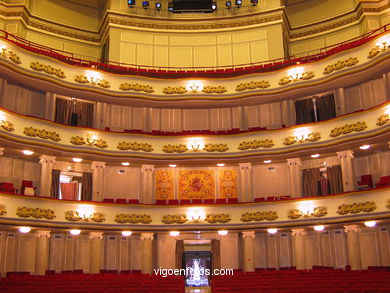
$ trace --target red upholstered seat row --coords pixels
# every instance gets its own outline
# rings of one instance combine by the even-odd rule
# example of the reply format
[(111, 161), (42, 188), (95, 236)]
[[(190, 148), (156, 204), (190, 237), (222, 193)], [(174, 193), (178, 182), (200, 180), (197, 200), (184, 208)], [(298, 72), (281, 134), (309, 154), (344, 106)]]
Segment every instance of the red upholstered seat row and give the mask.
[(199, 204), (219, 204), (234, 203), (238, 203), (238, 199), (236, 198), (219, 198), (217, 199), (185, 199), (177, 200), (179, 199), (161, 200), (156, 200), (156, 204), (159, 205), (178, 205)]
[(125, 204), (139, 204), (139, 200), (137, 199), (117, 199), (109, 198), (105, 198), (104, 197), (103, 202), (108, 203)]

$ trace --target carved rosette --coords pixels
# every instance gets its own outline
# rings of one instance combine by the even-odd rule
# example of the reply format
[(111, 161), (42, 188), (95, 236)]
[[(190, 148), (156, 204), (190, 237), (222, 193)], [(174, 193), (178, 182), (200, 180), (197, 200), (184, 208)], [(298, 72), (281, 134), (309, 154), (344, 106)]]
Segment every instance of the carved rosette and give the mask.
[(14, 126), (12, 122), (4, 120), (0, 120), (0, 127), (5, 130), (10, 132), (14, 131)]
[(228, 148), (227, 144), (213, 144), (209, 143), (204, 146), (203, 150), (207, 152), (225, 152), (229, 150), (229, 146)]
[(169, 145), (164, 145), (162, 151), (166, 153), (184, 153), (188, 151), (188, 149), (186, 145), (185, 144), (173, 145), (167, 144)]
[(127, 91), (132, 91), (149, 93), (153, 93), (154, 91), (153, 87), (150, 85), (146, 85), (135, 83), (121, 83), (119, 87), (120, 90)]
[(186, 215), (184, 214), (177, 214), (173, 215), (163, 215), (162, 218), (162, 222), (165, 224), (183, 224), (187, 222), (188, 220)]
[(127, 223), (136, 224), (140, 223), (143, 224), (149, 224), (153, 221), (152, 220), (150, 215), (142, 214), (144, 215), (128, 214), (118, 214), (117, 216), (116, 214), (114, 221), (121, 224)]
[(49, 65), (45, 65), (38, 62), (31, 62), (30, 67), (34, 70), (47, 73), (47, 74), (54, 75), (60, 78), (64, 78), (66, 77), (63, 71), (60, 69), (55, 68)]
[(187, 92), (186, 88), (182, 86), (178, 87), (166, 87), (163, 89), (163, 93), (166, 94), (183, 94)]
[(229, 214), (207, 214), (206, 217), (205, 221), (208, 223), (213, 224), (219, 223), (223, 224), (227, 223), (231, 221), (231, 218)]
[(253, 90), (254, 89), (265, 89), (269, 87), (270, 87), (270, 85), (269, 81), (262, 80), (260, 81), (254, 81), (243, 83), (239, 83), (241, 84), (237, 85), (235, 90), (239, 92), (242, 91), (249, 89)]
[(261, 148), (270, 148), (274, 146), (273, 140), (271, 139), (264, 139), (266, 140), (261, 140), (245, 141), (241, 142), (238, 147), (239, 150), (258, 149)]
[(337, 127), (331, 130), (330, 137), (337, 137), (341, 135), (342, 133), (343, 135), (348, 134), (354, 132), (360, 132), (366, 129), (367, 128), (367, 124), (366, 121), (361, 121), (363, 122), (359, 122), (348, 124), (347, 124), (341, 127)]
[(385, 125), (390, 119), (390, 115), (388, 114), (384, 114), (380, 116), (377, 121), (376, 125), (379, 126)]
[(55, 213), (54, 211), (50, 209), (32, 208), (22, 207), (18, 207), (16, 213), (19, 217), (26, 218), (32, 217), (38, 219), (44, 218), (50, 220), (56, 218)]
[(221, 94), (226, 92), (228, 90), (224, 87), (226, 86), (205, 86), (202, 90), (202, 92), (209, 94), (215, 93), (217, 94)]
[(357, 57), (349, 57), (349, 58), (337, 61), (338, 62), (329, 65), (324, 68), (323, 74), (326, 75), (332, 73), (332, 72), (340, 70), (346, 67), (350, 67), (355, 65), (360, 62), (359, 61)]
[(153, 150), (153, 148), (151, 144), (145, 143), (132, 142), (128, 142), (122, 141), (124, 142), (119, 142), (116, 149), (123, 150), (141, 151), (148, 152), (152, 152)]
[(240, 219), (241, 222), (249, 222), (253, 221), (258, 222), (266, 220), (269, 221), (273, 221), (279, 218), (276, 211), (271, 211), (263, 212), (257, 211), (259, 212), (253, 212), (251, 213), (247, 212), (243, 214), (242, 215)]
[(6, 206), (4, 204), (0, 204), (0, 216), (2, 216), (6, 214), (7, 213)]
[(355, 214), (363, 212), (367, 213), (373, 211), (377, 208), (375, 202), (373, 201), (366, 201), (366, 202), (347, 204), (343, 204), (338, 207), (337, 213), (341, 215), (351, 214)]
[(58, 142), (62, 140), (57, 132), (48, 131), (44, 129), (40, 129), (31, 127), (25, 127), (23, 133), (28, 136), (33, 137), (38, 137), (44, 139), (53, 140), (51, 141)]

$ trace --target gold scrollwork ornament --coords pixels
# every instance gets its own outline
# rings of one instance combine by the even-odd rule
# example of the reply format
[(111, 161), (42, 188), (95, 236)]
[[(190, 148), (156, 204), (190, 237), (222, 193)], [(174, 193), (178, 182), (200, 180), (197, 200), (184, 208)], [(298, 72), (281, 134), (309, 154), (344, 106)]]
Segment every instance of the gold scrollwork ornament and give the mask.
[(207, 214), (206, 217), (205, 221), (208, 223), (213, 224), (219, 223), (223, 224), (227, 223), (231, 221), (231, 218), (229, 214)]
[(12, 122), (4, 120), (0, 120), (0, 124), (1, 128), (2, 128), (7, 131), (11, 132), (14, 131), (14, 126)]
[(50, 209), (32, 208), (22, 207), (18, 207), (16, 213), (19, 217), (26, 218), (30, 217), (37, 218), (37, 219), (44, 218), (50, 220), (56, 218), (55, 213), (54, 211)]
[(153, 148), (151, 144), (145, 143), (132, 142), (128, 142), (122, 141), (124, 142), (119, 142), (116, 149), (123, 150), (141, 151), (148, 152), (152, 152), (153, 150)]
[(188, 220), (186, 215), (184, 214), (177, 214), (173, 215), (163, 215), (162, 218), (162, 223), (167, 224), (183, 224), (187, 222)]
[(117, 216), (116, 214), (114, 221), (121, 224), (127, 223), (134, 224), (139, 224), (137, 223), (146, 224), (150, 224), (152, 221), (151, 216), (146, 214), (141, 215), (133, 214), (118, 214)]
[(6, 206), (4, 204), (0, 204), (0, 216), (2, 216), (6, 214), (7, 213)]
[(259, 212), (254, 212), (250, 213), (250, 212), (243, 213), (240, 219), (241, 222), (249, 222), (254, 221), (258, 222), (266, 220), (269, 221), (273, 221), (279, 218), (276, 211), (271, 211), (263, 212), (257, 211)]

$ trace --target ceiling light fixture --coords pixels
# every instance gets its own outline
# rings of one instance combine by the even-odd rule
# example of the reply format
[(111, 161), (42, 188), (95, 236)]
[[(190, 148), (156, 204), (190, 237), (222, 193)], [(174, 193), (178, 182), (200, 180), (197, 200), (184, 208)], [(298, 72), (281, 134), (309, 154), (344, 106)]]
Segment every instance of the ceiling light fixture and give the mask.
[(175, 168), (177, 165), (175, 164), (169, 164), (169, 167)]
[(175, 237), (180, 235), (180, 232), (178, 231), (171, 231), (169, 232), (170, 236)]
[(226, 230), (219, 230), (218, 233), (220, 236), (224, 236), (228, 234), (228, 231)]
[(82, 162), (84, 160), (81, 158), (72, 158), (72, 161), (78, 163)]
[(122, 162), (121, 165), (124, 166), (128, 166), (131, 164), (128, 162)]
[(264, 160), (263, 162), (266, 164), (268, 164), (272, 162), (272, 160)]
[(364, 223), (366, 227), (370, 227), (371, 228), (376, 226), (376, 221), (365, 221)]
[(71, 231), (70, 229), (70, 234), (71, 234), (75, 236), (80, 234), (81, 232), (81, 230), (77, 229), (72, 229)]
[(273, 234), (277, 233), (278, 229), (274, 228), (271, 228), (267, 229), (267, 231), (269, 234)]
[(325, 226), (323, 225), (316, 225), (315, 227), (314, 225), (314, 230), (316, 231), (320, 231), (319, 232), (324, 230), (325, 228)]
[(22, 151), (24, 155), (30, 155), (34, 154), (34, 152), (30, 150), (24, 150)]
[(370, 148), (372, 146), (368, 145), (363, 145), (359, 147), (361, 150), (366, 150)]
[(28, 233), (32, 230), (30, 229), (32, 228), (24, 226), (19, 228), (19, 232), (24, 233)]
[(132, 232), (130, 231), (123, 231), (121, 232), (122, 236), (127, 237), (131, 236), (132, 234)]
[(220, 167), (224, 167), (226, 165), (223, 163), (218, 163), (217, 166)]
[(312, 154), (311, 156), (312, 158), (316, 158), (320, 157), (320, 154)]

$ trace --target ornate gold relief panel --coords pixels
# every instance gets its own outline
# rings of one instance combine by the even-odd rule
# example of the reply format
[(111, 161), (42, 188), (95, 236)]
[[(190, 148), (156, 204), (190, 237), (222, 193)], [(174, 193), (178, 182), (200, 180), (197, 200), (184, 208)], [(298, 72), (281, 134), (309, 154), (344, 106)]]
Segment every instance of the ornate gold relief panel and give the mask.
[(178, 183), (179, 199), (196, 199), (211, 198), (215, 198), (215, 170), (184, 170), (179, 172), (179, 181)]
[(238, 194), (237, 187), (238, 183), (237, 174), (237, 170), (235, 169), (220, 169), (218, 170), (219, 180), (219, 190), (220, 198), (237, 198)]
[(173, 170), (157, 170), (156, 173), (156, 192), (155, 190), (157, 200), (172, 199), (174, 198), (174, 174)]

